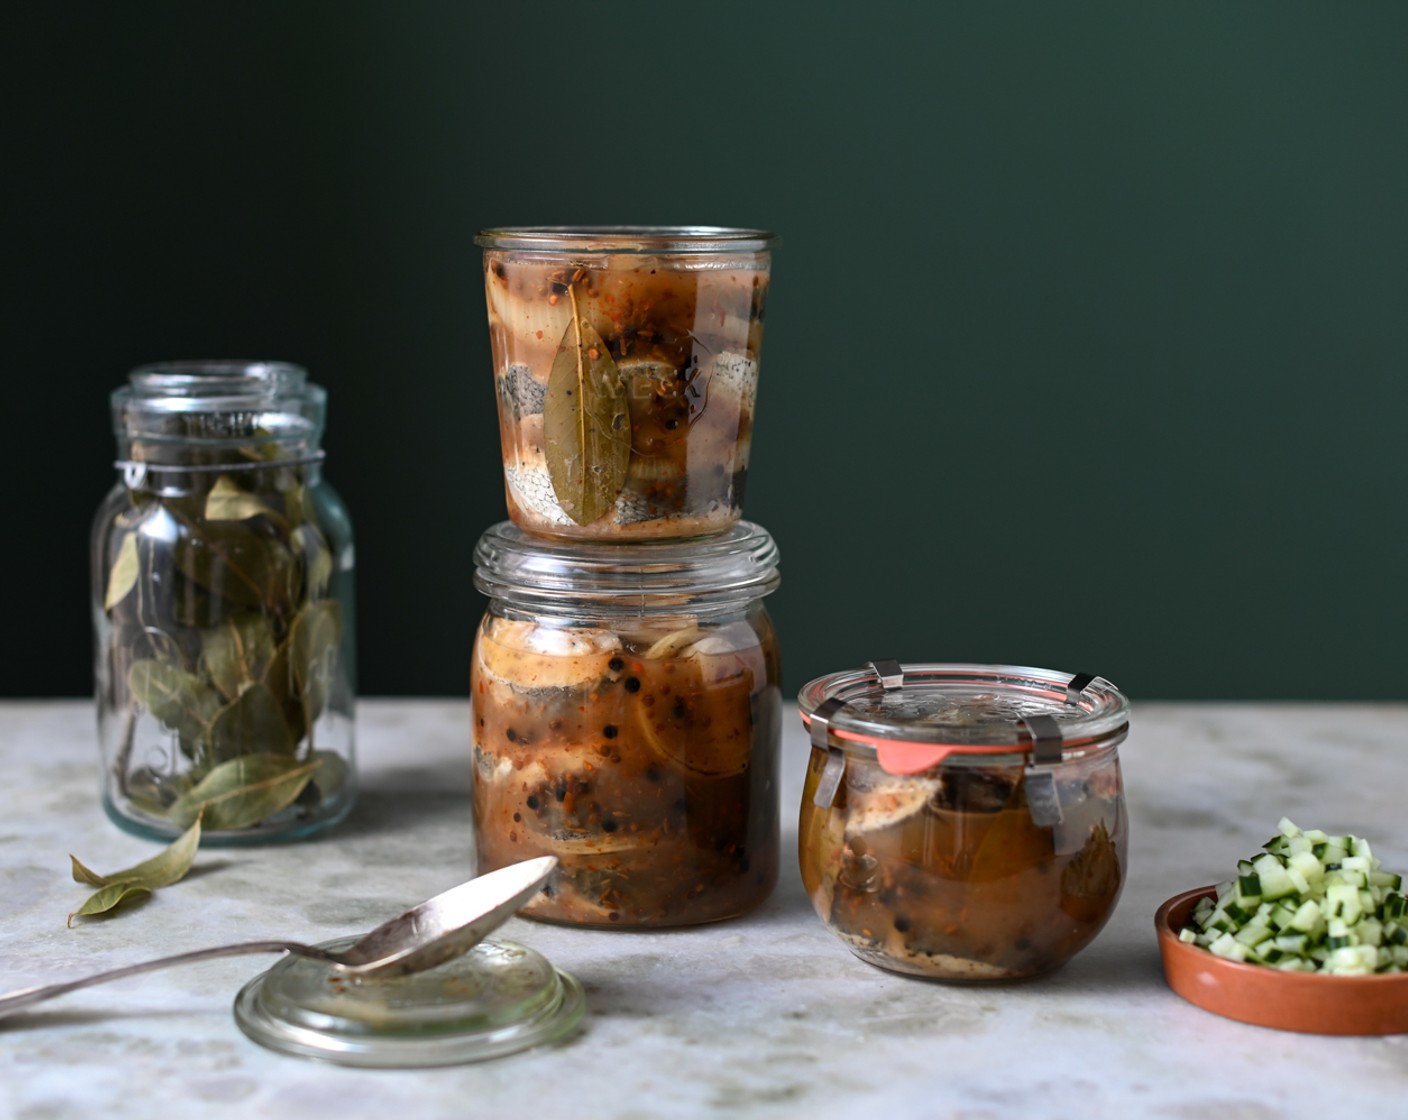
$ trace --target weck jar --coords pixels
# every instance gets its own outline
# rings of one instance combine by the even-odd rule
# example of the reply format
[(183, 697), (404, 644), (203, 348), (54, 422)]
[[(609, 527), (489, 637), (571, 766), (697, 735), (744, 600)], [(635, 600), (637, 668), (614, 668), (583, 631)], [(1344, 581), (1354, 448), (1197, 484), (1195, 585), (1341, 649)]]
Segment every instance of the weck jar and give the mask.
[(1060, 967), (1095, 938), (1115, 908), (1126, 875), (1128, 826), (1117, 747), (1128, 734), (1129, 704), (1122, 693), (1102, 678), (1021, 667), (954, 664), (899, 664), (890, 660), (819, 678), (803, 687), (798, 702), (813, 743), (800, 813), (799, 852), (803, 883), (818, 915), (859, 959), (893, 971), (944, 980), (1008, 980), (1040, 975)]
[(624, 226), (620, 227), (519, 227), (484, 230), (476, 240), (484, 249), (484, 274), (509, 517), (518, 526), (541, 535), (599, 541), (691, 538), (725, 531), (740, 519), (750, 456), (774, 234), (752, 229)]
[(92, 613), (95, 629), (95, 685), (105, 807), (111, 819), (130, 831), (157, 838), (178, 835), (200, 817), (205, 841), (231, 843), (300, 837), (327, 827), (346, 816), (355, 799), (354, 710), (353, 544), (348, 511), (321, 474), (326, 394), (298, 367), (281, 362), (191, 361), (142, 366), (111, 396), (120, 477), (97, 513), (92, 534)]
[(764, 901), (776, 882), (779, 844), (778, 765), (781, 696), (778, 642), (763, 599), (779, 585), (778, 554), (772, 538), (758, 526), (743, 521), (719, 537), (688, 543), (597, 544), (543, 541), (505, 522), (486, 531), (476, 549), (476, 586), (491, 599), (476, 638), (472, 664), (474, 770), (473, 803), (478, 869), (482, 873), (537, 855), (557, 855), (560, 867), (523, 914), (570, 925), (606, 928), (685, 926), (738, 916)]

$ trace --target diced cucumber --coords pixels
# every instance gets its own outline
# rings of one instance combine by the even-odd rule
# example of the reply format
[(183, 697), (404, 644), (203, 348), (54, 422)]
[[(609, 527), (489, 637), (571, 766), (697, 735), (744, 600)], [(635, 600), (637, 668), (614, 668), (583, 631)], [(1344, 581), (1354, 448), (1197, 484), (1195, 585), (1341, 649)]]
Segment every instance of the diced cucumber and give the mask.
[(1326, 917), (1331, 919), (1338, 918), (1342, 919), (1347, 923), (1354, 923), (1360, 917), (1361, 909), (1358, 889), (1354, 886), (1344, 883), (1332, 883), (1326, 887)]
[(1296, 887), (1285, 869), (1273, 854), (1268, 853), (1253, 860), (1253, 866), (1261, 881), (1263, 899), (1270, 900), (1279, 899), (1295, 892)]
[(1312, 853), (1307, 851), (1292, 856), (1288, 863), (1288, 871), (1293, 870), (1298, 871), (1310, 885), (1322, 881), (1325, 875), (1324, 865)]
[(1287, 970), (1359, 975), (1408, 971), (1408, 898), (1402, 893), (1403, 877), (1383, 871), (1367, 840), (1354, 836), (1331, 835), (1317, 829), (1302, 831), (1285, 817), (1259, 855), (1237, 862), (1237, 876), (1218, 885), (1215, 899), (1203, 897), (1179, 938), (1225, 958)]
[(1290, 923), (1291, 928), (1308, 934), (1314, 931), (1321, 922), (1322, 918), (1319, 904), (1313, 900), (1305, 900), (1298, 908)]
[(1258, 945), (1262, 942), (1273, 938), (1274, 934), (1267, 926), (1255, 923), (1245, 926), (1234, 935), (1235, 939), (1240, 943), (1249, 947)]
[(1283, 930), (1290, 926), (1297, 911), (1283, 901), (1274, 905), (1268, 918), (1268, 924), (1278, 931)]

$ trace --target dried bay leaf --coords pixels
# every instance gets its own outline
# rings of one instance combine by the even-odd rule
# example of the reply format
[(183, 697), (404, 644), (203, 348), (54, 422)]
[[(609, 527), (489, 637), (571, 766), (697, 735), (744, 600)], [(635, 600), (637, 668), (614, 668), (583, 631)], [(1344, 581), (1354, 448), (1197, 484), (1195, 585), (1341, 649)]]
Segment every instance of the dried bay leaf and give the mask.
[(341, 637), (341, 606), (336, 600), (323, 600), (306, 605), (295, 619), (290, 632), (288, 662), (305, 709), (306, 722), (309, 727), (322, 715), (337, 667), (338, 650)]
[(318, 761), (300, 763), (288, 755), (261, 753), (244, 755), (218, 765), (172, 806), (169, 815), (176, 820), (193, 820), (203, 812), (204, 828), (214, 830), (231, 830), (250, 827), (283, 810), (296, 800), (319, 767)]
[(67, 918), (70, 926), (74, 917), (95, 915), (109, 912), (126, 900), (178, 882), (186, 875), (192, 865), (200, 843), (202, 822), (199, 815), (183, 835), (157, 855), (126, 870), (104, 875), (93, 872), (74, 856), (70, 856), (74, 881), (101, 888)]
[(569, 288), (574, 314), (561, 340), (547, 384), (544, 406), (545, 455), (552, 487), (561, 509), (579, 525), (591, 524), (609, 512), (624, 485), (631, 452), (631, 429), (627, 396), (618, 367), (597, 331), (578, 312), (574, 288)]
[(241, 607), (267, 608), (287, 602), (292, 584), (297, 581), (297, 566), (288, 550), (280, 540), (259, 534), (246, 523), (235, 521), (198, 523), (178, 516), (183, 531), (173, 547), (173, 563), (183, 575), (215, 595)]
[(95, 873), (81, 863), (76, 857), (70, 856), (74, 881), (100, 887), (123, 883), (143, 885), (152, 890), (173, 884), (184, 877), (192, 865), (201, 840), (201, 822), (199, 818), (177, 839), (155, 856), (128, 869), (105, 875)]
[(117, 883), (102, 888), (88, 898), (79, 909), (69, 914), (66, 924), (71, 928), (74, 917), (88, 917), (110, 912), (126, 900), (151, 893), (149, 888), (140, 885), (127, 883)]
[(282, 523), (283, 518), (259, 496), (241, 489), (231, 476), (222, 473), (207, 495), (204, 510), (204, 518), (208, 521), (243, 521), (258, 516), (268, 517)]
[(334, 565), (331, 549), (322, 532), (314, 525), (310, 523), (300, 526), (291, 533), (290, 540), (295, 556), (301, 558), (305, 570), (304, 593), (307, 599), (320, 599), (325, 596), (332, 577)]
[(298, 739), (291, 731), (284, 717), (283, 708), (269, 687), (260, 681), (246, 686), (234, 700), (218, 711), (211, 721), (209, 738), (213, 760), (219, 764), (242, 755), (262, 754), (291, 754), (297, 745)]
[(289, 652), (290, 642), (285, 641), (275, 652), (264, 675), (264, 682), (278, 701), (284, 713), (285, 719), (295, 736), (301, 739), (308, 729), (308, 722), (305, 717), (303, 701), (291, 667)]
[(348, 782), (350, 775), (350, 770), (343, 756), (334, 751), (319, 750), (313, 753), (312, 760), (317, 762), (318, 768), (311, 783), (315, 785), (320, 799), (331, 797), (338, 793)]
[(137, 584), (140, 572), (140, 560), (138, 550), (138, 539), (136, 533), (129, 533), (124, 536), (116, 558), (110, 571), (105, 599), (105, 610), (110, 611), (132, 591)]
[(289, 524), (295, 525), (300, 527), (310, 520), (305, 484), (298, 481), (290, 480), (289, 484), (283, 488), (283, 494), (285, 510), (285, 516)]
[(201, 669), (229, 700), (238, 697), (244, 688), (261, 680), (275, 653), (274, 635), (268, 618), (260, 613), (247, 612), (227, 617), (221, 625), (202, 633)]
[(203, 742), (209, 734), (209, 726), (220, 706), (219, 694), (198, 677), (174, 665), (154, 659), (144, 659), (134, 663), (128, 673), (129, 688), (135, 700), (164, 725), (184, 738)]

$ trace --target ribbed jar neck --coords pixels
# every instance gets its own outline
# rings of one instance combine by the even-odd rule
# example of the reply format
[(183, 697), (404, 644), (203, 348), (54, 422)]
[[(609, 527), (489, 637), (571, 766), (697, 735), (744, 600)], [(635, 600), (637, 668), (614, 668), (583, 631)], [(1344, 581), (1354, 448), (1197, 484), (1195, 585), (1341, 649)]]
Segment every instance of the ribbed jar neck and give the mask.
[(307, 380), (307, 372), (299, 366), (277, 361), (195, 360), (151, 364), (132, 370), (127, 384), (111, 394), (112, 414), (120, 459), (180, 463), (183, 452), (207, 453), (215, 457), (283, 459), (317, 454), (320, 446), (326, 411), (326, 391)]
[(720, 536), (688, 541), (622, 543), (566, 542), (535, 537), (504, 521), (485, 532), (475, 548), (475, 586), (497, 603), (514, 610), (568, 618), (590, 615), (609, 618), (737, 611), (773, 592), (780, 584), (778, 548), (770, 535), (759, 526), (744, 520)]

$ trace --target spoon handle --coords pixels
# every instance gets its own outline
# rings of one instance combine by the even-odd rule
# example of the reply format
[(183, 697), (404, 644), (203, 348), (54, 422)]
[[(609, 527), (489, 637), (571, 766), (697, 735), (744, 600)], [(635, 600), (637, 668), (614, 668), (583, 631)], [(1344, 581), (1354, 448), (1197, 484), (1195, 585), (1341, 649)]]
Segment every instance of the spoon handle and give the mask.
[(294, 942), (280, 941), (258, 941), (203, 949), (138, 963), (94, 974), (74, 981), (22, 989), (0, 997), (0, 1017), (38, 1003), (79, 989), (173, 966), (199, 962), (222, 957), (275, 952), (290, 952), (316, 959), (327, 960), (332, 958), (325, 951)]

